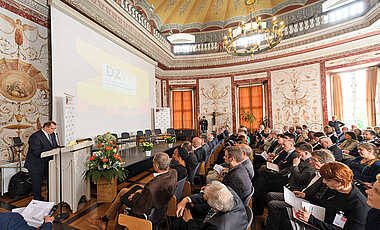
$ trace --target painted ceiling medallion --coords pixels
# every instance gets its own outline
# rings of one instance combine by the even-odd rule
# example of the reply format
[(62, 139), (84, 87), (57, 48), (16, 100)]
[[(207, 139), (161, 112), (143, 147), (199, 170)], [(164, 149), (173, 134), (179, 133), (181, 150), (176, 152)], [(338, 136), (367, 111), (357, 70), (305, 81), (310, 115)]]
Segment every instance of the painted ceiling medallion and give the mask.
[(43, 90), (48, 90), (47, 80), (43, 77), (40, 71), (36, 69), (33, 65), (20, 61), (17, 59), (6, 59), (4, 58), (0, 60), (0, 93), (5, 97), (11, 100), (18, 101), (25, 101), (30, 99), (36, 94), (37, 88)]

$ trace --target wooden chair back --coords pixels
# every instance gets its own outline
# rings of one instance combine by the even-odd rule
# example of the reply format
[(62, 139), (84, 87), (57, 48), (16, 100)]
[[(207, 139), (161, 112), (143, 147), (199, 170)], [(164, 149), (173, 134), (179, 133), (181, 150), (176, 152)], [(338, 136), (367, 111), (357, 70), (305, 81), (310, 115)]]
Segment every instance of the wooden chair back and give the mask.
[(119, 214), (119, 216), (118, 221), (119, 225), (127, 227), (128, 229), (139, 230), (152, 230), (152, 222), (148, 220), (143, 219), (134, 217), (127, 215), (123, 214)]

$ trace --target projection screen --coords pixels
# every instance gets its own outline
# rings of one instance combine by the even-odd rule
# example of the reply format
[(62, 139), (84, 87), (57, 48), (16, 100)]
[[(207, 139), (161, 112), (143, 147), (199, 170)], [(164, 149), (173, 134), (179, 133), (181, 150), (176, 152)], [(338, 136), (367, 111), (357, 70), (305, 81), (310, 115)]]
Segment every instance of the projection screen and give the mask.
[[(155, 63), (147, 58), (142, 58), (127, 50), (133, 49), (124, 44), (117, 38), (106, 31), (102, 31), (102, 35), (98, 32), (102, 29), (93, 23), (77, 20), (53, 6), (51, 10), (52, 60), (52, 73), (53, 117), (58, 123), (57, 132), (62, 135), (61, 139), (64, 139), (64, 112), (65, 94), (71, 95), (73, 99), (73, 133), (71, 139), (93, 137), (108, 131), (119, 134), (125, 131), (134, 133), (139, 129), (143, 130), (152, 127), (152, 110), (155, 98), (154, 85)], [(62, 140), (66, 145), (69, 140)]]

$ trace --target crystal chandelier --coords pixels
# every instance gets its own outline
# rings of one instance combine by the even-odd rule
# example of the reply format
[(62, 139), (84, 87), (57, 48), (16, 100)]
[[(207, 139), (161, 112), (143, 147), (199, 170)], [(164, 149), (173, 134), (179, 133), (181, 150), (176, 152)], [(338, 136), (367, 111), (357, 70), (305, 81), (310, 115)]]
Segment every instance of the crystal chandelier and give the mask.
[[(270, 29), (266, 27), (266, 22), (263, 22), (261, 18), (255, 14), (255, 22), (245, 23), (244, 21), (240, 22), (238, 27), (232, 31), (231, 27), (228, 32), (228, 36), (224, 36), (224, 47), (227, 52), (228, 53), (235, 56), (253, 56), (271, 49), (280, 43), (283, 35), (284, 27), (284, 22), (280, 22), (279, 25), (276, 17), (273, 17), (272, 24), (272, 28)], [(246, 0), (245, 3), (248, 8), (249, 6), (251, 13), (254, 6), (256, 0)]]

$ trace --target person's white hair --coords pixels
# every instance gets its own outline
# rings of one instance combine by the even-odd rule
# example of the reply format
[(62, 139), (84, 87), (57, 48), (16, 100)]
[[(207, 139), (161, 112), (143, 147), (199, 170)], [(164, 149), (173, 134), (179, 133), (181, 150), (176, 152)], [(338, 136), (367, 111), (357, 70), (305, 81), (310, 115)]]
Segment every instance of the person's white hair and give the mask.
[(232, 209), (234, 200), (233, 201), (233, 196), (226, 186), (220, 182), (218, 181), (213, 181), (212, 183), (207, 186), (206, 187), (204, 191), (204, 192), (207, 197), (207, 203), (214, 209), (220, 211), (226, 212), (231, 210)]

